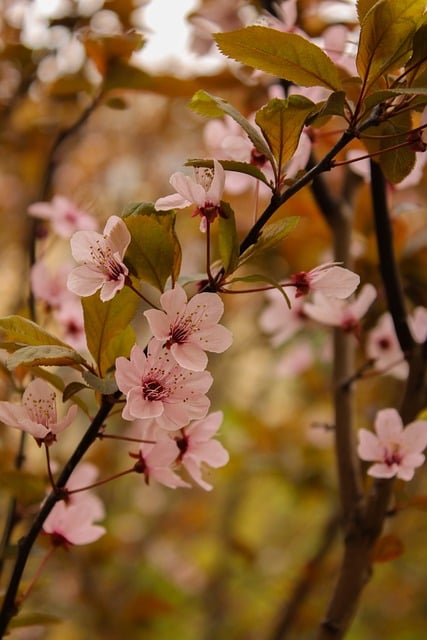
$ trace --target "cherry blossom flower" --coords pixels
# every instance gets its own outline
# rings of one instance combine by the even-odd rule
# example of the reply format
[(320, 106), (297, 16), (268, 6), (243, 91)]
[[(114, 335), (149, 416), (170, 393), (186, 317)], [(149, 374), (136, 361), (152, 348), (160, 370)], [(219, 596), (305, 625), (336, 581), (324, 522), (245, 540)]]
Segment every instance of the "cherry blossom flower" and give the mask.
[(395, 409), (385, 409), (378, 412), (375, 421), (375, 434), (365, 429), (359, 429), (358, 455), (362, 460), (375, 462), (368, 468), (368, 475), (379, 478), (390, 478), (394, 476), (407, 481), (412, 479), (415, 468), (419, 467), (424, 463), (425, 457), (422, 453), (427, 445), (427, 421), (416, 420), (405, 427), (399, 414)]
[(200, 226), (201, 230), (205, 231), (208, 223), (211, 223), (217, 216), (221, 214), (221, 200), (224, 189), (225, 181), (225, 173), (221, 164), (216, 160), (213, 161), (214, 166), (213, 170), (208, 168), (198, 167), (194, 168), (194, 181), (188, 176), (181, 172), (177, 172), (172, 175), (170, 179), (171, 185), (176, 189), (177, 193), (158, 199), (155, 204), (155, 208), (159, 211), (168, 210), (175, 208), (184, 208), (192, 204), (197, 206), (192, 216), (200, 215), (202, 219)]
[(71, 292), (83, 297), (91, 295), (100, 289), (100, 299), (105, 302), (112, 299), (123, 287), (129, 272), (123, 261), (124, 256), (131, 240), (130, 234), (123, 220), (117, 216), (111, 216), (106, 223), (103, 234), (87, 231), (77, 231), (71, 239), (71, 250), (76, 261), (83, 264), (74, 268), (69, 275), (67, 285)]
[(168, 437), (164, 438), (160, 438), (155, 444), (147, 443), (143, 443), (140, 447), (138, 454), (131, 454), (131, 456), (137, 458), (134, 469), (139, 473), (143, 473), (146, 484), (149, 484), (151, 478), (164, 485), (171, 488), (184, 487), (190, 487), (191, 485), (183, 480), (173, 471), (172, 466), (176, 461), (179, 455), (179, 450), (175, 441)]
[(86, 335), (85, 331), (83, 310), (81, 304), (80, 299), (70, 294), (70, 297), (62, 302), (58, 309), (54, 311), (54, 318), (62, 330), (63, 337), (66, 342), (76, 350), (87, 350)]
[(187, 369), (201, 371), (207, 367), (207, 357), (205, 351), (220, 353), (224, 351), (231, 345), (232, 335), (230, 331), (218, 323), (224, 309), (223, 302), (216, 293), (204, 293), (196, 294), (188, 303), (186, 294), (182, 286), (176, 285), (174, 288), (162, 294), (160, 300), (163, 310), (149, 310), (144, 312), (150, 326), (151, 331), (156, 339), (161, 341), (164, 346), (169, 349), (178, 364)]
[(29, 433), (34, 437), (39, 445), (43, 443), (49, 445), (56, 440), (56, 435), (68, 427), (73, 421), (77, 413), (77, 405), (72, 405), (64, 417), (58, 421), (56, 405), (56, 394), (47, 382), (38, 378), (29, 383), (22, 397), (22, 404), (17, 404), (5, 401), (0, 402), (0, 420), (9, 426), (16, 428)]
[(63, 196), (57, 195), (52, 198), (51, 202), (38, 202), (34, 203), (28, 207), (28, 214), (34, 217), (49, 220), (52, 224), (54, 231), (61, 237), (69, 238), (75, 232), (79, 230), (84, 230), (93, 231), (97, 229), (97, 222), (90, 214), (83, 210), (78, 208), (72, 201)]
[(215, 468), (221, 467), (227, 463), (229, 459), (229, 455), (223, 446), (219, 441), (212, 439), (217, 432), (224, 416), (220, 410), (212, 413), (205, 418), (191, 423), (189, 426), (181, 430), (181, 435), (175, 438), (180, 452), (180, 461), (190, 475), (200, 486), (206, 490), (211, 490), (213, 487), (202, 478), (201, 467), (203, 463)]
[(105, 515), (105, 510), (102, 502), (99, 497), (88, 491), (81, 494), (75, 494), (72, 501), (68, 502), (65, 500), (56, 503), (44, 522), (43, 527), (44, 532), (50, 535), (53, 545), (58, 546), (79, 545), (88, 544), (97, 540), (106, 532), (105, 527), (93, 523), (103, 519)]
[(276, 347), (282, 344), (288, 340), (305, 325), (307, 321), (307, 317), (304, 312), (304, 303), (303, 299), (297, 297), (297, 288), (290, 288), (286, 293), (292, 307), (289, 308), (286, 301), (281, 293), (277, 289), (273, 289), (266, 291), (266, 296), (268, 300), (267, 306), (261, 313), (259, 319), (260, 326), (263, 331), (270, 335), (272, 345)]
[(370, 284), (365, 284), (362, 288), (357, 298), (352, 301), (340, 300), (336, 298), (328, 297), (319, 291), (315, 292), (312, 303), (308, 302), (303, 305), (304, 313), (312, 319), (328, 326), (338, 327), (347, 332), (353, 332), (358, 336), (360, 320), (365, 314), (377, 296), (374, 286)]
[(339, 263), (331, 262), (320, 265), (308, 272), (303, 271), (292, 275), (290, 279), (291, 283), (296, 287), (296, 297), (305, 295), (312, 291), (319, 291), (325, 296), (342, 299), (349, 297), (355, 290), (360, 282), (360, 277), (350, 270), (339, 265)]
[(153, 338), (148, 345), (147, 356), (138, 344), (133, 347), (129, 359), (121, 356), (116, 361), (116, 379), (119, 389), (126, 394), (126, 404), (122, 413), (123, 418), (127, 420), (139, 419), (155, 419), (158, 426), (167, 430), (176, 430), (187, 424), (192, 419), (204, 418), (211, 402), (205, 395), (213, 382), (211, 374), (205, 371), (197, 372), (191, 371), (180, 366), (171, 356), (168, 349), (162, 347), (161, 342)]
[(72, 265), (66, 264), (61, 265), (52, 273), (43, 261), (39, 260), (32, 267), (30, 276), (32, 292), (37, 299), (45, 302), (50, 307), (54, 308), (59, 307), (63, 300), (71, 295), (66, 286), (68, 275), (71, 269)]
[[(383, 373), (391, 375), (398, 379), (406, 379), (408, 374), (409, 368), (397, 338), (393, 321), (390, 313), (386, 312), (379, 319), (375, 327), (368, 333), (366, 345), (366, 352), (368, 357), (373, 360), (375, 369)], [(415, 341), (422, 344), (427, 338), (427, 309), (421, 306), (414, 309), (413, 313), (409, 316), (408, 321), (410, 329)]]

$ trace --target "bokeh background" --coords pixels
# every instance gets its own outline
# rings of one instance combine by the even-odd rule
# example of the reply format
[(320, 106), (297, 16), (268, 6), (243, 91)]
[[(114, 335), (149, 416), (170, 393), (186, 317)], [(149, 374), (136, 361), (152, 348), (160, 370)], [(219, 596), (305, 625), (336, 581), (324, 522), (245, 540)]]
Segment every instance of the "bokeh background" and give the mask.
[[(235, 334), (233, 346), (227, 353), (209, 358), (215, 381), (211, 392), (212, 408), (225, 412), (220, 437), (232, 457), (227, 467), (206, 472), (215, 489), (169, 490), (130, 475), (97, 490), (107, 506), (106, 535), (93, 545), (56, 551), (25, 605), (24, 612), (46, 615), (46, 622), (11, 631), (12, 640), (74, 640), (134, 638), (145, 640), (267, 640), (312, 638), (329, 599), (340, 560), (340, 535), (337, 517), (337, 490), (332, 439), (331, 368), (328, 329), (310, 326), (275, 348), (259, 322), (268, 300), (264, 294), (225, 295), (226, 312), (223, 321)], [(96, 217), (101, 229), (108, 216), (120, 213), (130, 201), (152, 201), (171, 192), (168, 177), (190, 158), (213, 157), (206, 135), (207, 121), (187, 108), (189, 99), (200, 88), (227, 99), (247, 117), (267, 102), (276, 79), (244, 69), (221, 56), (214, 46), (209, 30), (228, 30), (267, 19), (262, 2), (159, 0), (1, 0), (0, 5), (0, 315), (28, 314), (29, 256), (35, 226), (26, 209), (31, 203), (62, 194)], [(422, 640), (427, 632), (427, 558), (425, 545), (427, 474), (422, 469), (411, 484), (396, 484), (396, 512), (386, 525), (389, 547), (382, 553), (349, 636), (350, 640)], [(296, 231), (251, 269), (279, 279), (299, 270), (307, 270), (331, 258), (331, 237), (309, 189), (298, 194), (275, 215), (301, 215)], [(399, 266), (413, 305), (426, 305), (426, 178), (416, 185), (390, 193)], [(333, 194), (348, 186), (354, 194), (356, 271), (380, 289), (368, 186), (346, 166), (327, 176)], [(357, 385), (357, 426), (370, 426), (377, 409), (396, 404), (403, 382), (388, 375), (368, 377)], [(317, 38), (336, 20), (355, 27), (354, 3), (302, 0), (298, 4), (298, 26)], [(178, 214), (177, 231), (183, 250), (183, 275), (204, 272), (204, 239), (188, 210)], [(233, 189), (226, 195), (234, 209), (242, 238), (267, 201), (262, 190), (257, 201), (253, 183), (237, 193)], [(6, 514), (18, 436), (4, 427), (0, 431), (0, 514)], [(41, 499), (45, 466), (42, 450), (30, 446), (24, 470), (41, 479), (32, 489), (15, 486), (27, 517)], [(95, 444), (88, 457), (106, 477), (127, 465), (129, 445), (111, 446), (107, 440)], [(47, 226), (36, 245), (54, 268), (69, 254), (69, 241), (51, 236)], [(65, 434), (55, 453), (59, 465), (67, 459), (87, 423), (84, 416), (72, 435)], [(385, 308), (382, 295), (365, 319), (357, 364), (365, 363), (364, 339)], [(313, 150), (319, 158), (335, 141), (337, 122), (331, 121), (316, 138)], [(39, 303), (36, 320), (60, 336), (62, 328)], [(36, 570), (47, 544), (42, 539), (33, 554), (25, 579)], [(2, 369), (0, 380), (2, 399), (7, 399), (12, 385), (7, 371)], [(15, 542), (25, 531), (26, 517), (13, 536)], [(137, 331), (144, 332), (142, 311), (135, 321)], [(110, 418), (119, 431), (123, 427), (119, 415)], [(62, 131), (68, 132), (61, 146), (56, 145)], [(309, 348), (309, 364), (302, 358)]]

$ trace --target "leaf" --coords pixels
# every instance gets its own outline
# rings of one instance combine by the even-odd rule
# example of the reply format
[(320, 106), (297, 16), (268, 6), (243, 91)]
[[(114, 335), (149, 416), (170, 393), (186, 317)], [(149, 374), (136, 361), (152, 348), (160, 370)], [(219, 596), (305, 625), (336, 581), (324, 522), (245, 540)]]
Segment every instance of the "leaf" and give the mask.
[[(244, 162), (229, 160), (221, 160), (219, 161), (225, 171), (232, 171), (245, 174), (253, 177), (265, 183), (269, 188), (273, 190), (273, 188), (266, 176), (259, 168), (254, 165)], [(185, 166), (204, 167), (213, 168), (213, 160), (195, 159), (190, 159), (185, 164)]]
[(84, 358), (76, 351), (73, 348), (54, 345), (45, 345), (41, 346), (29, 346), (20, 348), (6, 359), (6, 366), (10, 371), (21, 365), (28, 366), (75, 366), (85, 363)]
[[(70, 399), (80, 391), (84, 389), (88, 389), (88, 386), (78, 381), (73, 381), (66, 385), (63, 390), (62, 401), (65, 402)], [(81, 373), (84, 375), (84, 372)]]
[(114, 59), (109, 62), (106, 71), (103, 86), (105, 91), (110, 91), (114, 89), (131, 89), (135, 90), (148, 89), (151, 83), (149, 75), (143, 70), (135, 66), (124, 60), (118, 59)]
[(256, 243), (250, 246), (241, 256), (239, 262), (239, 266), (251, 259), (258, 256), (265, 251), (275, 246), (279, 242), (290, 234), (295, 228), (299, 220), (299, 216), (292, 216), (281, 219), (280, 221), (266, 225), (263, 230)]
[(60, 623), (63, 620), (59, 616), (51, 614), (35, 612), (27, 612), (13, 617), (10, 623), (10, 628), (20, 628), (30, 626), (42, 626), (56, 624)]
[(68, 347), (68, 345), (40, 327), (39, 325), (21, 316), (11, 315), (0, 319), (0, 341), (5, 341), (19, 345), (37, 345), (44, 346), (50, 344)]
[(236, 31), (214, 34), (215, 39), (221, 51), (227, 56), (247, 65), (302, 86), (321, 86), (336, 91), (341, 91), (342, 85), (338, 69), (324, 51), (310, 41), (295, 33), (286, 33), (270, 28), (259, 26), (251, 26)]
[(404, 113), (392, 119), (384, 122), (379, 125), (379, 126), (365, 130), (367, 134), (374, 134), (375, 138), (361, 138), (370, 153), (375, 153), (382, 151), (381, 155), (376, 155), (375, 159), (380, 165), (387, 180), (394, 184), (401, 182), (411, 171), (415, 163), (416, 154), (408, 145), (387, 151), (385, 150), (397, 145), (401, 144), (406, 141), (408, 134), (412, 127), (411, 117), (409, 113)]
[(404, 553), (404, 546), (400, 538), (392, 534), (388, 534), (380, 537), (376, 542), (372, 551), (372, 562), (387, 562), (397, 558)]
[(125, 287), (110, 301), (102, 302), (97, 293), (89, 297), (82, 298), (87, 345), (89, 350), (98, 366), (98, 371), (101, 376), (114, 366), (116, 358), (121, 355), (128, 356), (135, 341), (135, 336), (130, 323), (134, 317), (138, 304), (138, 298), (134, 292)]
[(407, 61), (411, 54), (413, 38), (419, 22), (425, 8), (425, 0), (407, 0), (401, 3), (394, 0), (382, 0), (374, 4), (370, 9), (366, 10), (366, 3), (363, 3), (363, 12), (356, 64), (359, 73), (364, 82), (365, 93), (369, 93), (377, 82), (387, 71), (391, 71), (401, 66)]
[(325, 123), (331, 116), (336, 115), (346, 118), (345, 108), (346, 104), (346, 95), (344, 91), (331, 93), (326, 101), (317, 103), (316, 108), (312, 114), (307, 118), (306, 125), (315, 126), (323, 126)]
[(132, 239), (126, 254), (126, 262), (136, 277), (162, 291), (169, 276), (175, 281), (179, 274), (181, 263), (181, 248), (175, 232), (175, 212), (157, 212), (152, 203), (141, 203), (131, 203), (123, 213), (123, 219), (130, 232)]
[(274, 166), (274, 159), (268, 146), (257, 129), (250, 124), (248, 120), (241, 115), (237, 109), (221, 98), (212, 95), (204, 91), (200, 90), (194, 95), (189, 104), (189, 107), (198, 114), (209, 117), (220, 117), (224, 115), (228, 115), (239, 124), (246, 133), (256, 149), (270, 161)]
[(256, 113), (256, 122), (262, 131), (264, 136), (267, 141), (276, 161), (280, 175), (285, 164), (291, 159), (297, 148), (302, 130), (308, 117), (316, 107), (315, 103), (301, 95), (295, 95), (285, 99), (276, 98), (271, 100), (261, 109)]
[(105, 75), (111, 62), (118, 59), (128, 60), (135, 51), (141, 49), (144, 44), (144, 39), (141, 33), (134, 30), (119, 34), (102, 34), (87, 28), (80, 30), (79, 37), (85, 48), (87, 55), (94, 63), (101, 75)]
[(114, 377), (102, 378), (95, 375), (88, 371), (83, 371), (82, 376), (88, 384), (94, 389), (104, 395), (111, 395), (118, 391), (118, 387), (116, 381)]
[(228, 203), (221, 201), (221, 214), (218, 219), (219, 221), (219, 231), (218, 242), (219, 252), (224, 269), (225, 276), (234, 271), (237, 267), (239, 260), (239, 242), (238, 238), (234, 211)]

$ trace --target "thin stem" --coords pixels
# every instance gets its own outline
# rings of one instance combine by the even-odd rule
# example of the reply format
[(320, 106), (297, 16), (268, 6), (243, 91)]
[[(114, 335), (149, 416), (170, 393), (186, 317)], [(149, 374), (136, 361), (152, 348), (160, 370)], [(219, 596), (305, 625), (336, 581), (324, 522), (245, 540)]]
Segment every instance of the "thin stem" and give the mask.
[[(18, 550), (13, 571), (4, 597), (0, 615), (0, 638), (3, 638), (12, 617), (18, 613), (19, 607), (16, 597), (24, 570), (30, 553), (47, 517), (57, 502), (63, 498), (61, 492), (52, 490), (43, 503), (27, 534), (18, 542)], [(56, 489), (64, 488), (72, 472), (95, 440), (99, 431), (110, 412), (118, 395), (112, 396), (102, 396), (101, 405), (97, 413), (77, 447), (64, 467), (56, 483)]]
[(153, 303), (146, 297), (137, 289), (133, 285), (130, 279), (126, 278), (125, 285), (130, 289), (141, 299), (148, 304), (151, 308), (158, 309), (159, 309), (159, 307)]
[(107, 478), (98, 481), (86, 486), (71, 490), (67, 490), (67, 495), (71, 495), (77, 493), (83, 492), (106, 484), (112, 481), (134, 472), (135, 472), (134, 466), (124, 471), (119, 472)]
[(53, 554), (57, 547), (52, 546), (47, 552), (42, 560), (31, 581), (24, 592), (20, 596), (18, 600), (19, 607), (25, 601), (30, 594), (35, 585), (40, 577), (49, 560)]

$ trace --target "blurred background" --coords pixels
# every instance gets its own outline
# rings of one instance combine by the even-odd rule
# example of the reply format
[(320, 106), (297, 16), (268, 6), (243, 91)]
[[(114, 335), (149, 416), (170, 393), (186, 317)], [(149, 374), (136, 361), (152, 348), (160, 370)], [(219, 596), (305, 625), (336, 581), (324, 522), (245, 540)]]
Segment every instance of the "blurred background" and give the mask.
[[(199, 488), (170, 490), (130, 475), (97, 490), (107, 506), (106, 535), (94, 544), (55, 552), (24, 608), (46, 616), (46, 622), (11, 631), (12, 640), (75, 640), (131, 638), (145, 640), (268, 640), (312, 638), (329, 600), (340, 558), (335, 467), (332, 440), (330, 330), (302, 322), (288, 338), (271, 337), (263, 320), (272, 302), (265, 294), (225, 295), (226, 312), (222, 322), (234, 332), (234, 344), (227, 353), (208, 358), (215, 382), (210, 393), (213, 409), (225, 412), (219, 438), (232, 457), (226, 467), (205, 472), (214, 489), (208, 493)], [(53, 272), (71, 258), (68, 240), (54, 235), (48, 224), (36, 226), (26, 210), (33, 203), (62, 195), (96, 218), (101, 230), (107, 217), (122, 212), (129, 202), (152, 201), (171, 192), (169, 176), (183, 169), (187, 159), (221, 157), (221, 137), (209, 121), (189, 110), (188, 102), (198, 88), (223, 97), (248, 117), (280, 90), (274, 78), (246, 69), (219, 54), (211, 34), (255, 23), (278, 26), (267, 10), (276, 8), (284, 30), (301, 30), (320, 43), (326, 30), (338, 22), (357, 40), (355, 7), (352, 1), (286, 0), (273, 7), (268, 3), (234, 0), (0, 0), (0, 314), (28, 314), (29, 259), (34, 231), (38, 232), (37, 257), (44, 257)], [(427, 473), (421, 469), (411, 484), (396, 484), (396, 515), (386, 524), (390, 547), (378, 555), (374, 578), (365, 592), (361, 610), (348, 637), (352, 640), (422, 640), (427, 629), (425, 523)], [(399, 266), (413, 307), (426, 305), (426, 177), (422, 166), (417, 180), (403, 188), (389, 188)], [(281, 280), (293, 272), (310, 269), (332, 257), (330, 232), (307, 188), (280, 209), (275, 218), (296, 214), (302, 217), (294, 233), (250, 269)], [(333, 194), (351, 189), (354, 212), (354, 260), (363, 282), (372, 282), (380, 290), (379, 300), (365, 318), (357, 365), (365, 364), (367, 338), (386, 308), (378, 275), (368, 184), (345, 165), (327, 176)], [(357, 426), (369, 427), (378, 408), (394, 405), (402, 390), (402, 378), (391, 374), (371, 376), (357, 385)], [(226, 198), (234, 208), (241, 238), (268, 202), (268, 194), (247, 180), (227, 182)], [(183, 249), (182, 275), (204, 272), (204, 245), (198, 221), (185, 210), (177, 217), (177, 233)], [(101, 477), (114, 474), (129, 463), (127, 443), (112, 447), (106, 439), (93, 447), (88, 458), (99, 467)], [(5, 428), (0, 431), (0, 488), (0, 513), (5, 513), (9, 496), (7, 474), (12, 468), (19, 436)], [(318, 159), (329, 149), (342, 125), (332, 120), (313, 137), (313, 150)], [(45, 303), (36, 303), (37, 321), (60, 337), (70, 331), (67, 320), (53, 319)], [(59, 466), (68, 457), (88, 422), (82, 415), (80, 433), (65, 435), (55, 453)], [(42, 449), (30, 448), (25, 469), (41, 478), (46, 471)], [(28, 513), (35, 510), (44, 490), (37, 486), (20, 497)], [(29, 581), (47, 547), (42, 539), (31, 559), (26, 576)], [(11, 380), (3, 369), (0, 380), (2, 400), (9, 396)], [(142, 333), (142, 311), (134, 323)], [(25, 532), (25, 519), (14, 538)], [(110, 419), (120, 428), (120, 416)]]

